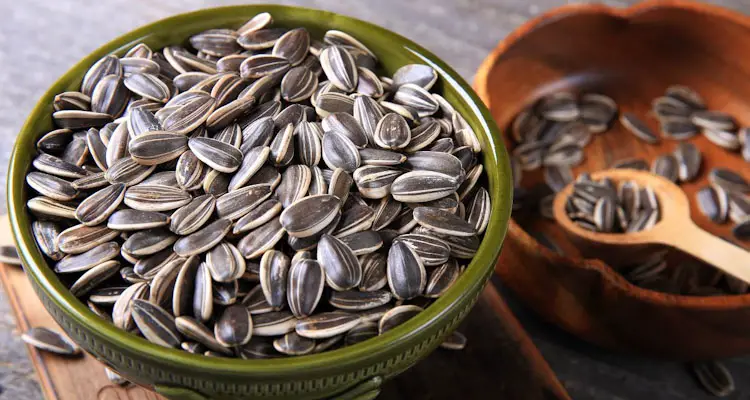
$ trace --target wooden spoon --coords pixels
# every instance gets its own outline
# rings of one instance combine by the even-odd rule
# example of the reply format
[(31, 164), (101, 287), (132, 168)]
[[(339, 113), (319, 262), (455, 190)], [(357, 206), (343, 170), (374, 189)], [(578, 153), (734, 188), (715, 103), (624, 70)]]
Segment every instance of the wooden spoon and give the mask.
[(680, 188), (669, 180), (648, 172), (625, 169), (611, 169), (592, 173), (592, 179), (597, 180), (607, 177), (616, 183), (629, 180), (636, 182), (641, 187), (651, 187), (659, 200), (661, 215), (660, 220), (651, 229), (632, 233), (600, 233), (587, 230), (574, 223), (568, 216), (565, 210), (566, 201), (573, 191), (572, 182), (556, 195), (553, 206), (553, 213), (556, 220), (577, 244), (581, 244), (589, 254), (595, 254), (606, 261), (622, 261), (634, 257), (655, 245), (666, 245), (683, 251), (745, 282), (750, 283), (750, 252), (732, 244), (698, 227), (691, 219), (688, 198)]

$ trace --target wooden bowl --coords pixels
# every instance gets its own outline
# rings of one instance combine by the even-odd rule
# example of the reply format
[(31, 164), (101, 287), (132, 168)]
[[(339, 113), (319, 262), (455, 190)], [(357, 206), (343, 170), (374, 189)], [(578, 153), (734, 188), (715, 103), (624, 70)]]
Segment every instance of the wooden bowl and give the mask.
[[(525, 24), (505, 39), (483, 63), (475, 78), (475, 87), (500, 127), (507, 128), (516, 114), (541, 96), (560, 90), (603, 93), (615, 99), (621, 111), (634, 111), (658, 132), (658, 123), (649, 113), (651, 101), (662, 94), (670, 84), (685, 84), (695, 89), (706, 99), (709, 108), (730, 112), (744, 127), (750, 124), (750, 61), (744, 55), (750, 51), (750, 18), (718, 7), (683, 1), (647, 1), (629, 8), (617, 9), (599, 5), (572, 5), (553, 10)], [(583, 339), (608, 348), (680, 359), (716, 358), (747, 353), (750, 349), (750, 294), (706, 297), (675, 295), (635, 287), (602, 261), (582, 257), (553, 221), (538, 221), (528, 224), (514, 216), (500, 261), (495, 269), (506, 284), (543, 317)], [(678, 142), (664, 139), (656, 146), (640, 142), (616, 121), (612, 129), (595, 137), (585, 150), (587, 160), (573, 172), (602, 170), (618, 160), (635, 156), (651, 161), (660, 154), (673, 151)], [(699, 226), (719, 236), (730, 237), (731, 224), (716, 225), (699, 213), (694, 200), (695, 191), (707, 184), (708, 170), (718, 166), (728, 167), (750, 180), (750, 165), (737, 154), (730, 154), (699, 135), (690, 140), (703, 151), (704, 161), (699, 178), (682, 186), (691, 200), (691, 216)], [(521, 225), (543, 231), (562, 247), (566, 256), (553, 252), (533, 238)], [(529, 188), (543, 181), (541, 170), (524, 174), (522, 187)], [(514, 144), (506, 129), (506, 145), (512, 148)]]

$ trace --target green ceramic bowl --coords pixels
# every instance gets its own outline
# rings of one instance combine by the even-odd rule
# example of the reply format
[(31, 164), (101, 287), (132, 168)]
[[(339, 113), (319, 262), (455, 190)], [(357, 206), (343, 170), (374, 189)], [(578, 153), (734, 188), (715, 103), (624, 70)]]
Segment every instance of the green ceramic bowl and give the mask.
[[(381, 382), (406, 370), (437, 347), (468, 313), (490, 276), (502, 245), (509, 219), (512, 191), (508, 157), (499, 132), (488, 111), (469, 86), (457, 73), (434, 55), (406, 38), (366, 22), (324, 11), (272, 5), (256, 5), (215, 8), (179, 15), (150, 24), (126, 34), (105, 45), (83, 59), (60, 78), (37, 103), (18, 136), (10, 163), (8, 182), (8, 206), (13, 233), (27, 273), (36, 292), (49, 312), (75, 342), (133, 382), (152, 388), (170, 398), (193, 399), (234, 399), (255, 397), (287, 399), (340, 398), (365, 399), (377, 396)], [(423, 63), (432, 66), (440, 76), (438, 89), (466, 119), (478, 135), (484, 148), (483, 159), (492, 201), (492, 218), (479, 252), (454, 286), (423, 313), (384, 335), (350, 347), (315, 355), (271, 360), (249, 360), (210, 358), (158, 346), (136, 336), (121, 331), (98, 317), (70, 293), (48, 265), (32, 237), (30, 216), (25, 206), (29, 194), (25, 187), (25, 177), (35, 153), (35, 143), (40, 134), (53, 129), (51, 117), (53, 97), (63, 91), (78, 90), (82, 77), (90, 65), (108, 53), (124, 53), (126, 49), (141, 41), (156, 50), (168, 44), (183, 43), (191, 35), (210, 28), (238, 26), (261, 11), (269, 11), (278, 25), (303, 26), (319, 38), (328, 29), (339, 29), (352, 34), (377, 54), (385, 71), (390, 75), (400, 66), (411, 63)]]

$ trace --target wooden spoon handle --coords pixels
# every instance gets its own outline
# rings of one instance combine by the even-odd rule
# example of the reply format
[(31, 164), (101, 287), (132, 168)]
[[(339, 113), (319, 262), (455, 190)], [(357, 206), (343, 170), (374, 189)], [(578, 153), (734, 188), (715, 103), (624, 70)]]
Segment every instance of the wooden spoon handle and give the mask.
[(680, 225), (680, 231), (660, 238), (661, 242), (685, 252), (745, 282), (750, 284), (750, 252), (723, 239), (705, 231), (693, 223)]

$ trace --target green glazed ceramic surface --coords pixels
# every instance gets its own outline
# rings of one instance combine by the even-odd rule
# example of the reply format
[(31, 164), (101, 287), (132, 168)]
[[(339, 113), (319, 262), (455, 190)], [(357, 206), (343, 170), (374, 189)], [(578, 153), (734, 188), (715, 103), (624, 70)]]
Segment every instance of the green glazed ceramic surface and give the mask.
[[(404, 371), (435, 349), (466, 315), (475, 302), (491, 274), (502, 245), (510, 215), (512, 192), (508, 157), (497, 128), (488, 111), (465, 81), (454, 71), (430, 52), (401, 36), (366, 22), (324, 11), (273, 5), (255, 5), (208, 9), (175, 16), (137, 29), (103, 46), (82, 60), (61, 77), (44, 95), (33, 110), (18, 136), (10, 163), (8, 182), (8, 207), (14, 236), (32, 285), (48, 310), (70, 337), (95, 356), (136, 383), (153, 388), (170, 398), (193, 399), (235, 399), (255, 397), (287, 399), (339, 398), (366, 399), (377, 397), (381, 382)], [(49, 266), (34, 241), (31, 231), (31, 220), (25, 205), (29, 195), (25, 187), (25, 177), (35, 153), (35, 141), (42, 133), (53, 129), (51, 117), (53, 96), (63, 91), (78, 90), (82, 78), (89, 66), (106, 54), (123, 52), (140, 41), (155, 49), (176, 43), (184, 43), (191, 34), (215, 27), (236, 27), (263, 10), (271, 13), (277, 26), (303, 26), (319, 38), (328, 29), (338, 29), (352, 34), (377, 54), (385, 73), (391, 74), (400, 66), (411, 63), (424, 63), (432, 66), (439, 73), (438, 89), (475, 130), (483, 146), (483, 159), (492, 201), (492, 218), (479, 251), (465, 272), (451, 289), (424, 312), (384, 335), (350, 347), (315, 355), (269, 360), (241, 360), (204, 357), (158, 346), (136, 336), (123, 332), (94, 314), (68, 291)]]

